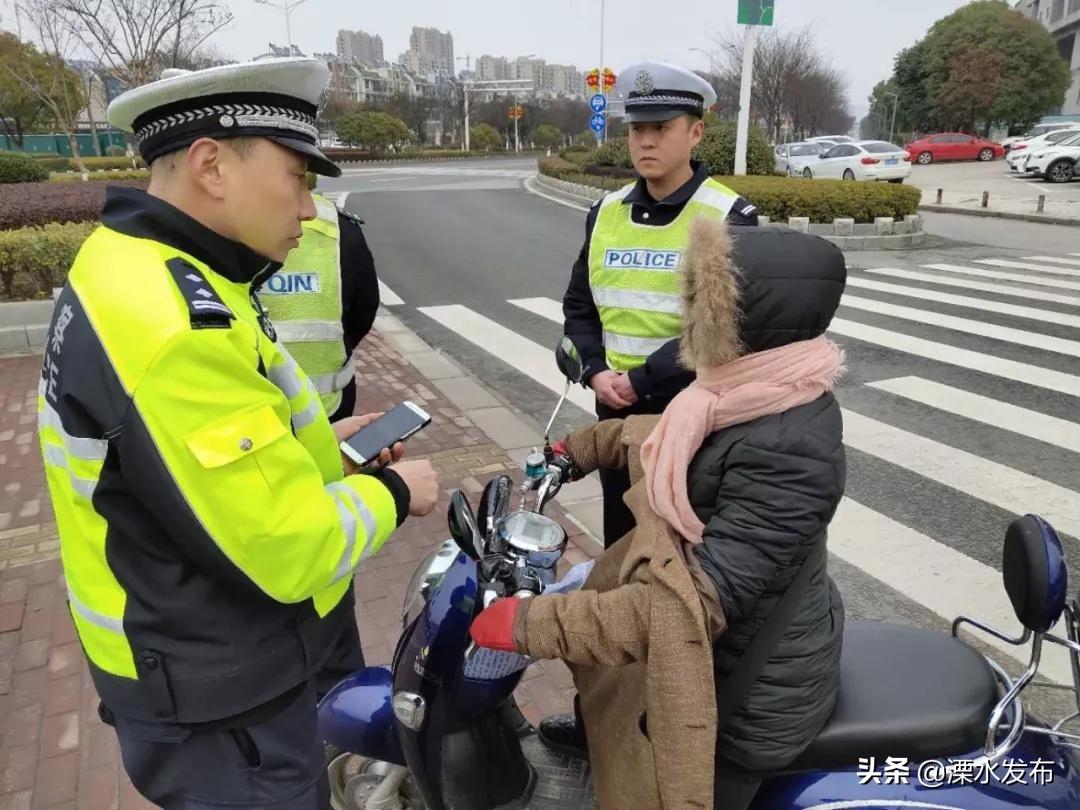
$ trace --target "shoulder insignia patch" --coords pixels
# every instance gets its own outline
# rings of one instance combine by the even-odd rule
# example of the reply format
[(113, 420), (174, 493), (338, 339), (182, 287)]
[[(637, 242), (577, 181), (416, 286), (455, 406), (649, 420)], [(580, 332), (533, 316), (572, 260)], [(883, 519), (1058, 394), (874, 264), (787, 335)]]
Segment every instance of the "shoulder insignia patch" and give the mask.
[(338, 212), (340, 216), (358, 225), (363, 225), (366, 223), (360, 217), (339, 207), (337, 208)]
[(231, 310), (225, 305), (199, 269), (179, 256), (166, 261), (166, 266), (187, 304), (189, 312), (191, 327), (195, 329), (216, 328), (231, 329), (231, 322), (235, 317)]

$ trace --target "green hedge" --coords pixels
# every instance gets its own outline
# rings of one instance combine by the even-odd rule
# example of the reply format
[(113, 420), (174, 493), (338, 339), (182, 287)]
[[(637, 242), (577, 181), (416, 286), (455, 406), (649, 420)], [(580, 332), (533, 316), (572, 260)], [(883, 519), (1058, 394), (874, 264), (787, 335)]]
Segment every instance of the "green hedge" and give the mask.
[(53, 287), (62, 286), (72, 263), (81, 245), (96, 226), (96, 222), (53, 224), (0, 231), (0, 300), (22, 300), (51, 297)]
[[(108, 157), (82, 156), (83, 163), (87, 170), (92, 171), (119, 170), (133, 170), (132, 160), (126, 157)], [(46, 156), (44, 157), (34, 157), (35, 161), (49, 171), (55, 172), (78, 171), (78, 166), (74, 158), (55, 156)], [(140, 157), (135, 156), (135, 168), (143, 169), (147, 166)]]
[(11, 152), (1, 152), (0, 157), (0, 184), (35, 182), (40, 182), (48, 179), (48, 171), (32, 159), (23, 154)]
[[(693, 153), (693, 158), (704, 162), (712, 173), (727, 175), (734, 173), (735, 150), (737, 131), (736, 124), (710, 121), (706, 126), (703, 138)], [(775, 160), (773, 152), (760, 129), (753, 127), (749, 130), (747, 146), (747, 172), (751, 175), (771, 176), (775, 174)], [(627, 138), (614, 138), (608, 140), (594, 152), (588, 161), (602, 167), (632, 169), (632, 163)], [(565, 158), (575, 162), (579, 162), (567, 154), (563, 154)]]
[[(810, 217), (812, 222), (830, 223), (836, 218), (851, 218), (860, 223), (873, 222), (876, 216), (900, 218), (917, 212), (922, 192), (913, 186), (836, 180), (807, 180), (799, 178), (753, 176), (719, 176), (715, 178), (756, 205), (761, 215), (770, 217), (773, 221), (786, 223), (789, 217)], [(616, 190), (628, 184), (628, 179), (587, 174), (582, 168), (562, 158), (540, 158), (539, 173), (567, 181), (609, 190)]]
[[(151, 172), (147, 169), (139, 169), (133, 170), (92, 171), (88, 173), (88, 181), (105, 181), (109, 182), (121, 180), (132, 180), (149, 179)], [(53, 174), (49, 177), (49, 181), (55, 183), (63, 183), (82, 182), (82, 175), (78, 173), (63, 172)]]

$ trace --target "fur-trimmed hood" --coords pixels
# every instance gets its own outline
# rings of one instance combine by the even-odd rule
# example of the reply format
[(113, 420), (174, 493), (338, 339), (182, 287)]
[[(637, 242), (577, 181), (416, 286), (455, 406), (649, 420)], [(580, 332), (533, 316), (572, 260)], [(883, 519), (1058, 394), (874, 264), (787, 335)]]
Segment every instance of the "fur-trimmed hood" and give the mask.
[(690, 242), (680, 267), (683, 299), (684, 327), (679, 360), (690, 370), (721, 365), (742, 355), (771, 349), (824, 334), (838, 307), (846, 282), (846, 263), (842, 251), (821, 237), (778, 228), (730, 226), (723, 222), (702, 218), (692, 224)]

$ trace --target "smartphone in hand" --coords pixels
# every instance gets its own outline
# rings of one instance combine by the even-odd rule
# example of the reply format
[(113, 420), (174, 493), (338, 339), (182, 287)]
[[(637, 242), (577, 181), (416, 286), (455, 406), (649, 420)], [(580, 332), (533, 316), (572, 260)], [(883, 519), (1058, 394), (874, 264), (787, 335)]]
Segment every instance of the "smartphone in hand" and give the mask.
[(340, 451), (358, 466), (363, 467), (378, 460), (381, 452), (392, 447), (399, 442), (403, 442), (430, 423), (432, 416), (411, 401), (405, 401), (383, 415), (340, 444)]

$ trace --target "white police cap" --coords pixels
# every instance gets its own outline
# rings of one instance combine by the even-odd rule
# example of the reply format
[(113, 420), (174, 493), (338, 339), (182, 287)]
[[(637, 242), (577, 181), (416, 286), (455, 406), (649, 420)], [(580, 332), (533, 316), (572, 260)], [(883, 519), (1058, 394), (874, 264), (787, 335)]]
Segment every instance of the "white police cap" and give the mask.
[(624, 118), (628, 123), (663, 121), (685, 114), (700, 116), (716, 103), (716, 93), (710, 84), (699, 76), (681, 67), (664, 62), (646, 61), (629, 66), (619, 74), (615, 85), (616, 94), (623, 100), (625, 108)]
[(141, 155), (147, 163), (165, 154), (188, 146), (200, 138), (265, 137), (308, 157), (310, 171), (333, 177), (340, 176), (340, 169), (318, 149), (317, 107), (330, 79), (329, 67), (321, 60), (301, 57), (287, 57), (219, 66), (197, 71), (167, 69), (159, 80), (123, 93), (110, 103), (107, 113), (109, 123), (124, 131), (134, 133)]

